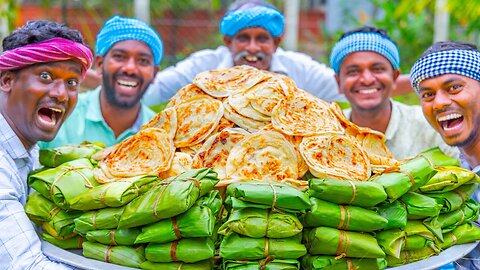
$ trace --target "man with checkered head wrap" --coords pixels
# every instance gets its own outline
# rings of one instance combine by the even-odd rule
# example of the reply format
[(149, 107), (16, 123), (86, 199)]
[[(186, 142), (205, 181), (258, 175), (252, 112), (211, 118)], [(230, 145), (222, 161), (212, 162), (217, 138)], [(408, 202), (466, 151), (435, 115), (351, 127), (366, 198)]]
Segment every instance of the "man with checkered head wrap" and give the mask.
[[(476, 46), (468, 43), (453, 41), (442, 41), (434, 44), (426, 50), (422, 56), (416, 61), (411, 70), (410, 75), (411, 83), (415, 90), (419, 94), (424, 115), (430, 124), (442, 137), (445, 142), (452, 146), (456, 146), (460, 149), (462, 165), (480, 175), (480, 52)], [(480, 253), (480, 247), (478, 247), (466, 257), (455, 262), (456, 269), (480, 269), (479, 257)], [(474, 195), (475, 201), (480, 201), (480, 195), (477, 189)]]
[(102, 142), (107, 146), (113, 145), (138, 132), (143, 124), (147, 123), (155, 114), (151, 109), (141, 103), (141, 99), (158, 70), (163, 54), (163, 46), (160, 36), (150, 25), (138, 19), (115, 16), (105, 22), (97, 35), (96, 44), (96, 71), (102, 78), (102, 84), (97, 89), (79, 95), (79, 103), (69, 119), (61, 129), (55, 140), (47, 143), (41, 143), (41, 148), (51, 148), (66, 144), (78, 144), (84, 141), (95, 141)]
[(208, 49), (196, 52), (184, 60), (179, 62), (173, 67), (168, 68), (158, 73), (154, 82), (149, 88), (145, 96), (145, 102), (150, 105), (155, 105), (167, 101), (182, 87), (191, 83), (198, 73), (209, 70), (228, 68), (238, 65), (248, 65), (286, 75), (293, 79), (299, 88), (303, 89), (318, 97), (327, 101), (344, 100), (343, 96), (338, 93), (333, 71), (325, 65), (317, 62), (307, 55), (291, 51), (286, 51), (279, 47), (285, 27), (283, 14), (273, 6), (261, 0), (240, 0), (234, 2), (220, 22), (220, 31), (226, 46), (221, 46), (214, 50)]
[(68, 269), (68, 267), (51, 261), (42, 253), (41, 242), (24, 209), (30, 191), (27, 185), (28, 174), (38, 166), (38, 153), (37, 140), (52, 140), (60, 127), (77, 103), (78, 86), (93, 63), (92, 51), (86, 46), (80, 33), (61, 24), (45, 20), (29, 21), (29, 22), (12, 33), (3, 40), (3, 51), (0, 55), (0, 249), (0, 269)]
[(408, 106), (392, 100), (391, 96), (396, 84), (396, 80), (400, 73), (400, 58), (397, 46), (383, 29), (366, 26), (344, 33), (332, 49), (330, 57), (330, 65), (334, 69), (340, 92), (350, 101), (351, 109), (345, 110), (345, 115), (356, 125), (373, 129), (384, 133), (386, 137), (386, 145), (397, 159), (402, 159), (415, 155), (424, 150), (437, 146), (454, 157), (458, 157), (458, 151), (446, 145), (441, 138), (429, 125), (421, 114), (421, 108), (417, 106)]

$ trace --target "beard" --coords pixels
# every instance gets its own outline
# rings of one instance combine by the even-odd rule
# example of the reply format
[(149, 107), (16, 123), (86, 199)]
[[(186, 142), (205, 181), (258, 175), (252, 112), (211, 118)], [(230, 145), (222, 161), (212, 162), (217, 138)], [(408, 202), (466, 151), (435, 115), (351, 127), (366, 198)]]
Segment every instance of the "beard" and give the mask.
[[(109, 78), (104, 70), (102, 73), (103, 88), (105, 92), (108, 103), (115, 107), (123, 109), (129, 109), (135, 107), (139, 103), (145, 92), (146, 88), (143, 84), (143, 79), (139, 77), (135, 77), (140, 80), (140, 86), (144, 86), (142, 87), (140, 92), (134, 99), (126, 101), (119, 100), (116, 95), (115, 87), (112, 85), (112, 81), (115, 81), (118, 74), (116, 73), (111, 76), (112, 80), (109, 80)], [(130, 76), (133, 77), (135, 76)]]

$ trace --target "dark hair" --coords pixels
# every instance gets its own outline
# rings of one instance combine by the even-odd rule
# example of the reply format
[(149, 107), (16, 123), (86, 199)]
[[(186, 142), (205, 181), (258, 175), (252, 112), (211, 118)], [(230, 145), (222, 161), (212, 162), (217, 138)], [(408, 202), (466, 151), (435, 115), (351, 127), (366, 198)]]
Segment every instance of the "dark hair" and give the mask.
[(36, 43), (53, 38), (58, 37), (69, 39), (73, 41), (81, 43), (86, 45), (83, 38), (81, 34), (78, 30), (72, 29), (63, 24), (51, 21), (45, 20), (32, 20), (34, 21), (29, 21), (23, 26), (19, 28), (14, 31), (8, 36), (3, 39), (2, 46), (4, 51), (13, 49), (24, 46), (29, 44)]
[(364, 27), (357, 28), (343, 33), (339, 40), (340, 40), (352, 34), (359, 33), (376, 33), (380, 35), (385, 38), (389, 39), (391, 41), (396, 45), (397, 45), (391, 38), (386, 31), (386, 30), (372, 26), (362, 26)]
[(421, 58), (433, 53), (446, 50), (453, 50), (457, 49), (462, 50), (478, 50), (477, 46), (471, 43), (459, 41), (440, 41), (435, 43), (427, 49), (425, 51), (421, 56), (420, 58)]

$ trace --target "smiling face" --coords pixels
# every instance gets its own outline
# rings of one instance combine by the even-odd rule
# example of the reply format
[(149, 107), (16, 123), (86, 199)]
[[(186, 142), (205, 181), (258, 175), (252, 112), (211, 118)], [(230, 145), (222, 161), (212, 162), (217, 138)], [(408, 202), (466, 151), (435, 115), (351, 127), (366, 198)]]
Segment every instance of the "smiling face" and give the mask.
[(0, 76), (0, 87), (2, 91), (2, 98), (1, 109), (2, 113), (24, 145), (29, 148), (39, 141), (51, 141), (55, 136), (62, 123), (71, 112), (76, 104), (77, 100), (79, 82), (81, 78), (81, 64), (70, 60), (68, 61), (52, 62), (33, 65), (13, 72), (9, 71), (2, 72)]
[(454, 74), (446, 74), (439, 76), (423, 80), (419, 85), (422, 108), (425, 116), (429, 123), (439, 132), (446, 143), (453, 146), (466, 147), (470, 147), (480, 143), (480, 82), (465, 76)]
[(234, 65), (248, 65), (264, 70), (269, 70), (271, 63), (273, 54), (277, 49), (281, 39), (278, 37), (274, 38), (268, 31), (260, 27), (253, 27), (251, 28), (246, 28), (239, 31), (236, 35), (231, 38), (224, 36), (224, 41), (231, 53), (234, 61)]
[(389, 107), (389, 98), (395, 86), (395, 81), (399, 74), (399, 70), (394, 70), (390, 62), (383, 56), (377, 53), (370, 51), (360, 51), (352, 53), (345, 57), (340, 67), (340, 71), (336, 78), (339, 85), (339, 91), (344, 94), (351, 104), (352, 110), (371, 111), (376, 111)]
[(131, 108), (137, 106), (146, 90), (158, 70), (155, 66), (152, 52), (149, 46), (140, 41), (134, 40), (126, 40), (118, 42), (110, 48), (104, 57), (97, 56), (97, 70), (100, 71), (103, 79), (102, 86), (107, 98), (108, 103), (114, 107), (123, 108)]

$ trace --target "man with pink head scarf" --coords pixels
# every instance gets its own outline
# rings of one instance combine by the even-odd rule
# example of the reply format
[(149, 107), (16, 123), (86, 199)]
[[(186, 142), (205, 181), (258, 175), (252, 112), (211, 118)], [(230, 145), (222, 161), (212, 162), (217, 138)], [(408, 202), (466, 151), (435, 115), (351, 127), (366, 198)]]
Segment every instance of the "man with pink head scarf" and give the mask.
[(49, 21), (41, 20), (29, 22), (15, 31), (3, 40), (3, 52), (0, 56), (0, 232), (0, 269), (68, 269), (67, 266), (50, 261), (41, 251), (41, 243), (33, 227), (24, 210), (29, 192), (27, 181), (28, 174), (35, 168), (38, 162), (38, 141), (51, 141), (60, 127), (76, 105), (79, 84), (92, 64), (93, 58), (91, 50), (86, 46), (80, 33), (61, 24)]

